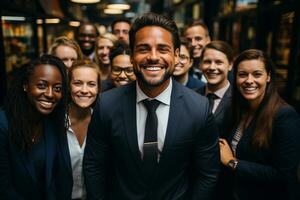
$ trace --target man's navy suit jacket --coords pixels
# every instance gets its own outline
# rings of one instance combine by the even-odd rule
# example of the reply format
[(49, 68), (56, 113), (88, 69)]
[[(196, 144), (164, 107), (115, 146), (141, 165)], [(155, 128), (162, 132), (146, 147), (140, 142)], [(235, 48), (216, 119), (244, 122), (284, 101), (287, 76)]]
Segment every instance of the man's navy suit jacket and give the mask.
[(143, 162), (139, 151), (137, 135), (136, 104), (136, 81), (123, 87), (111, 90), (102, 94), (99, 99), (93, 113), (87, 136), (87, 141), (84, 158), (84, 169), (87, 192), (88, 199), (108, 199), (119, 200), (132, 199), (136, 200), (149, 199), (161, 200), (186, 199), (210, 199), (213, 194), (217, 180), (217, 176), (219, 172), (219, 154), (218, 135), (215, 125), (213, 116), (209, 113), (209, 105), (207, 99), (173, 80), (173, 83), (168, 123), (163, 149), (160, 155), (158, 167), (154, 175), (152, 184), (148, 184), (142, 173), (142, 168)]
[[(220, 102), (213, 115), (214, 115), (215, 121), (218, 128), (218, 131), (220, 135), (221, 138), (226, 137), (229, 133), (226, 132), (227, 128), (227, 121), (230, 116), (230, 109), (232, 97), (232, 88), (230, 85), (229, 87), (226, 91)], [(199, 89), (195, 91), (202, 95), (205, 95), (205, 86), (204, 86)]]

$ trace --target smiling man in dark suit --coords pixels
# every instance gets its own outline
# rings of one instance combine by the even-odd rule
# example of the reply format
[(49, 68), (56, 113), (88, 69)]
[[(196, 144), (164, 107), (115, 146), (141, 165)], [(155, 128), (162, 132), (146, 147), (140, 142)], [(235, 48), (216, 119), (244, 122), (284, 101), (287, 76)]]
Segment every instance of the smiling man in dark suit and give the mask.
[(135, 70), (137, 81), (116, 89), (103, 93), (98, 101), (93, 114), (88, 133), (84, 159), (84, 171), (88, 199), (109, 199), (116, 200), (120, 199), (137, 200), (151, 199), (155, 200), (204, 199), (211, 199), (213, 195), (219, 170), (219, 158), (218, 135), (209, 107), (208, 100), (183, 86), (170, 78), (174, 70), (175, 55), (179, 54), (179, 40), (177, 27), (174, 22), (162, 16), (152, 13), (148, 13), (137, 18), (133, 24), (130, 33), (130, 43), (133, 54), (131, 59)]
[(225, 137), (223, 136), (228, 133), (225, 132), (227, 114), (231, 103), (231, 87), (230, 83), (228, 79), (228, 75), (231, 71), (233, 60), (234, 55), (231, 46), (227, 43), (223, 41), (219, 41), (215, 40), (207, 44), (202, 51), (200, 67), (207, 81), (207, 84), (197, 90), (201, 95), (205, 95), (208, 97), (210, 104), (212, 113), (213, 113), (217, 126), (219, 130), (220, 137)]

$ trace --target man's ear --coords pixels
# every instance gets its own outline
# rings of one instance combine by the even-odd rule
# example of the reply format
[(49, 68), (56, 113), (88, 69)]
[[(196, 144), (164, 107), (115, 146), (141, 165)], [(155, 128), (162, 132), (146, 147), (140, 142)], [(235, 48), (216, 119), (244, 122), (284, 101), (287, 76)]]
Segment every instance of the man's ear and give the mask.
[[(189, 70), (193, 65), (193, 59), (192, 58), (188, 58), (190, 59)], [(199, 67), (200, 69), (200, 65), (199, 63)]]
[(211, 38), (208, 34), (207, 39), (207, 44), (211, 42)]
[(175, 56), (179, 57), (180, 53), (180, 49), (178, 48), (176, 49), (175, 50)]
[(133, 55), (130, 55), (130, 61), (132, 65), (133, 63)]
[(232, 62), (228, 64), (230, 65), (229, 66), (228, 71), (231, 71), (233, 66), (233, 62)]
[(177, 47), (177, 50), (176, 48), (174, 54), (175, 58), (174, 61), (175, 59), (175, 64), (178, 63), (179, 63), (179, 50)]

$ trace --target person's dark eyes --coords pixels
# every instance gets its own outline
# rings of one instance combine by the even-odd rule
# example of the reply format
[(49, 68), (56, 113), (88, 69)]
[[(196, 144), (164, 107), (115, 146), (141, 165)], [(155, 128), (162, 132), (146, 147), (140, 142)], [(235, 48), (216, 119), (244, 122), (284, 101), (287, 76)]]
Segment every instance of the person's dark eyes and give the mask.
[(62, 86), (61, 85), (57, 85), (53, 87), (53, 90), (56, 92), (61, 92), (62, 90)]
[(47, 84), (45, 83), (38, 83), (37, 86), (37, 88), (42, 89), (46, 89), (47, 88)]

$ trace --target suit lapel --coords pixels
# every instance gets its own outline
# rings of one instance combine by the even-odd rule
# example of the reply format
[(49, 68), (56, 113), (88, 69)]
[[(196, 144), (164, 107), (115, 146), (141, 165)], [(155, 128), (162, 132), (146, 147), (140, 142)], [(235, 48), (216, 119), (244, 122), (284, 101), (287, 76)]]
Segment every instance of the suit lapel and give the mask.
[(227, 89), (216, 110), (214, 113), (215, 118), (216, 117), (221, 113), (222, 113), (223, 110), (227, 103), (230, 99), (231, 95), (231, 87), (230, 85), (228, 89)]
[(198, 93), (204, 96), (205, 96), (205, 93), (206, 85), (205, 85), (201, 87), (197, 90)]
[(61, 152), (65, 163), (67, 167), (67, 170), (70, 176), (72, 176), (71, 160), (69, 151), (68, 142), (67, 133), (63, 135), (62, 135), (60, 140), (59, 140)]
[(46, 165), (46, 188), (48, 188), (50, 186), (52, 178), (52, 174), (53, 164), (54, 159), (56, 150), (57, 150), (55, 142), (55, 136), (56, 132), (52, 129), (56, 126), (50, 123), (47, 119), (45, 125), (44, 130), (45, 137), (46, 155), (46, 159), (45, 157)]
[(133, 82), (127, 89), (123, 103), (122, 107), (124, 111), (123, 114), (124, 123), (126, 128), (126, 134), (130, 149), (137, 164), (141, 166), (141, 159), (140, 152), (138, 146), (137, 132), (136, 119), (136, 95), (135, 82)]
[(163, 163), (164, 161), (164, 156), (172, 144), (173, 139), (178, 129), (178, 125), (180, 124), (180, 114), (182, 110), (182, 98), (183, 94), (179, 85), (176, 81), (173, 81), (173, 84), (171, 98), (170, 106), (168, 123), (167, 127), (166, 134), (164, 142), (163, 151), (162, 151), (160, 163)]
[(37, 186), (37, 179), (34, 167), (32, 161), (31, 163), (31, 159), (28, 157), (28, 153), (26, 149), (24, 152), (22, 152), (20, 156), (22, 161), (23, 161), (24, 165), (33, 181), (34, 185)]

